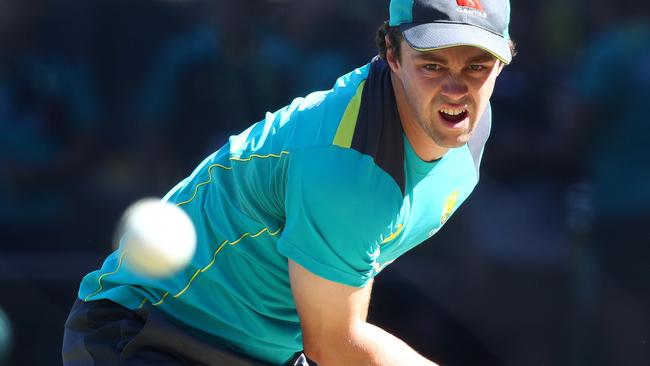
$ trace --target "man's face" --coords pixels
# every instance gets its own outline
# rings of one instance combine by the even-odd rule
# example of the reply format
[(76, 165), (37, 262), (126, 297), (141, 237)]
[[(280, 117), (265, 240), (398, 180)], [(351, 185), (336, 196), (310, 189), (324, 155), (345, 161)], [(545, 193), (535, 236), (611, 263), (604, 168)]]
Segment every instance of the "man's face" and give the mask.
[(401, 49), (401, 60), (397, 61), (389, 50), (388, 60), (393, 72), (395, 90), (400, 114), (405, 130), (410, 127), (422, 131), (442, 150), (461, 146), (468, 141), (487, 105), (495, 84), (496, 79), (503, 67), (503, 63), (497, 60), (491, 53), (475, 47), (460, 46), (426, 52), (416, 51), (402, 40)]

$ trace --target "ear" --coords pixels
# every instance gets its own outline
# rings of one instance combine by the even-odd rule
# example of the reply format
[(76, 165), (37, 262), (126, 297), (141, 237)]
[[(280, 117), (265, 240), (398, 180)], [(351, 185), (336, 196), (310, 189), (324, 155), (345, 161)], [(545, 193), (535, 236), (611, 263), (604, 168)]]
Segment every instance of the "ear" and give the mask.
[[(393, 50), (393, 47), (388, 36), (386, 34), (385, 38), (386, 50), (386, 60), (391, 68), (392, 71), (396, 73), (398, 72), (400, 66), (399, 61), (396, 56)], [(400, 46), (399, 44), (398, 47)]]

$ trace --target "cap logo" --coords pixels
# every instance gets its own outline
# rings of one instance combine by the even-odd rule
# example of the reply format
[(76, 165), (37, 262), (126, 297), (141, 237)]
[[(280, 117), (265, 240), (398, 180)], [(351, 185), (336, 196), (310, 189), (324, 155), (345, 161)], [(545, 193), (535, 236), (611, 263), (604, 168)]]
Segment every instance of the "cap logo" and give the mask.
[(457, 4), (462, 7), (466, 7), (473, 8), (480, 11), (484, 11), (482, 5), (479, 0), (457, 0)]
[(484, 10), (480, 0), (456, 0), (458, 6), (457, 12), (469, 15), (478, 16), (483, 18), (487, 18), (487, 14)]

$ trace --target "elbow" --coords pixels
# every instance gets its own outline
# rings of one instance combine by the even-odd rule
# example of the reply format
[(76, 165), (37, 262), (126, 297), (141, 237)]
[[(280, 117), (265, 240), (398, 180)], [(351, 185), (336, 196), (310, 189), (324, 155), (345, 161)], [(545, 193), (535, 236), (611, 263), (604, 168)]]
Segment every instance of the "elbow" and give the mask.
[(303, 354), (310, 360), (314, 362), (319, 365), (321, 365), (325, 364), (325, 360), (323, 360), (321, 350), (317, 347), (315, 347), (317, 348), (304, 346)]
[(326, 362), (325, 358), (327, 355), (327, 349), (332, 346), (329, 345), (330, 342), (322, 341), (326, 337), (307, 337), (303, 336), (303, 352), (307, 358), (315, 362), (319, 365), (325, 364)]
[(360, 331), (356, 326), (349, 329), (336, 331), (303, 338), (303, 352), (309, 359), (315, 362), (320, 366), (335, 365), (343, 365), (358, 364), (357, 359), (359, 357), (363, 347), (359, 347), (360, 343), (358, 338), (361, 336)]

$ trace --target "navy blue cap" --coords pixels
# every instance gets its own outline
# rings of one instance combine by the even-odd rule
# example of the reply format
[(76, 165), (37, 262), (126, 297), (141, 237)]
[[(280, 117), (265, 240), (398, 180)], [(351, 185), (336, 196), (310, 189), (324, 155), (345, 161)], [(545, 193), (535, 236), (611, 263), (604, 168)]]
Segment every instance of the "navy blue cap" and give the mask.
[(509, 42), (509, 34), (508, 29), (510, 17), (510, 7), (509, 0), (391, 0), (389, 26), (399, 26), (406, 41), (414, 50), (423, 51), (440, 49), (464, 45), (477, 47), (486, 50), (502, 61), (507, 64), (511, 62), (512, 58)]

